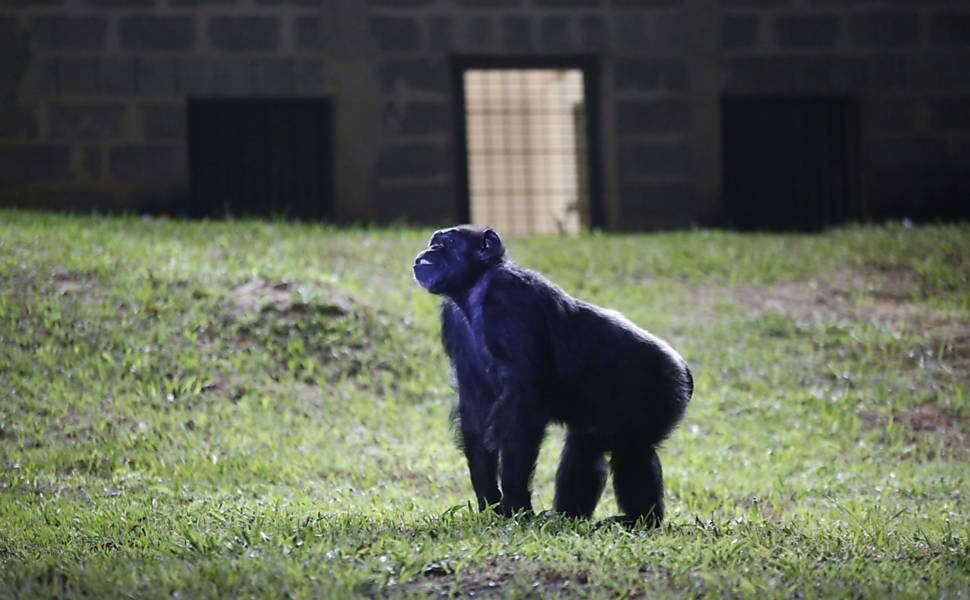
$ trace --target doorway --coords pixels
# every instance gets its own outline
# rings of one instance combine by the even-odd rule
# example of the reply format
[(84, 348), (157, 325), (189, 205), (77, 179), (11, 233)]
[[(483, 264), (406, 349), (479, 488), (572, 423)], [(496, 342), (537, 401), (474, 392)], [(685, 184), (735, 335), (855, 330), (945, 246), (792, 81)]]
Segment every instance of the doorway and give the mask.
[(816, 230), (863, 216), (860, 197), (859, 130), (857, 103), (852, 97), (841, 95), (751, 95), (726, 97), (722, 99), (725, 202), (729, 220), (734, 227), (750, 230)]
[(214, 98), (189, 100), (189, 152), (191, 187), (190, 215), (213, 217), (238, 216), (281, 217), (312, 220), (324, 219), (332, 214), (332, 154), (331, 105), (327, 98)]
[(458, 69), (462, 122), (460, 127), (465, 195), (463, 211), (470, 223), (493, 226), (501, 232), (516, 234), (576, 233), (588, 229), (597, 222), (594, 209), (595, 169), (591, 156), (593, 148), (590, 93), (591, 83), (588, 70), (576, 64), (517, 63), (511, 60), (498, 63), (484, 62), (464, 64)]

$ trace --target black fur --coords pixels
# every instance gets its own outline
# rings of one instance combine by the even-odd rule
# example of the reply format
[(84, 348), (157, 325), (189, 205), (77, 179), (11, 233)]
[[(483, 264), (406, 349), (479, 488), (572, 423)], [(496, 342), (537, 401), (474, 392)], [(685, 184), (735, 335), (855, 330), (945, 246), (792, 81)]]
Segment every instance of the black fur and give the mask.
[(605, 485), (607, 452), (617, 501), (625, 516), (616, 519), (631, 522), (643, 517), (650, 524), (659, 524), (664, 514), (662, 472), (656, 448), (682, 418), (692, 393), (693, 381), (685, 360), (666, 343), (631, 323), (618, 313), (575, 299), (535, 272), (519, 267), (507, 259), (500, 239), (493, 230), (462, 226), (436, 232), (414, 262), (415, 279), (428, 291), (442, 296), (442, 341), (457, 378), (459, 397), (457, 414), (459, 429), (480, 509), (496, 503), (503, 514), (531, 511), (530, 481), (546, 426), (551, 422), (564, 423), (568, 431), (556, 480), (555, 511), (582, 519), (592, 514)]

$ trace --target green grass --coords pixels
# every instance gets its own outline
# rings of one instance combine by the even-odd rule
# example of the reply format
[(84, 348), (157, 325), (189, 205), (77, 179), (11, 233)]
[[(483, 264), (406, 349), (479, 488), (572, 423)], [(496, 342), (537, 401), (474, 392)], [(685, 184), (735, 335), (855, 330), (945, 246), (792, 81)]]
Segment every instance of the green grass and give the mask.
[[(653, 235), (511, 238), (510, 253), (584, 299), (615, 308), (674, 344), (694, 367), (696, 391), (686, 419), (662, 450), (670, 517), (660, 531), (630, 531), (556, 519), (516, 522), (469, 510), (470, 486), (462, 456), (453, 446), (446, 416), (454, 399), (438, 337), (436, 301), (413, 284), (408, 266), (430, 232), (410, 230), (354, 230), (250, 221), (213, 223), (0, 213), (0, 597), (61, 596), (199, 597), (454, 594), (499, 595), (831, 597), (967, 597), (970, 589), (970, 226), (850, 227), (819, 235), (749, 235), (704, 230)], [(544, 446), (534, 486), (537, 509), (549, 509), (561, 431), (553, 430)], [(608, 491), (596, 517), (617, 510)]]

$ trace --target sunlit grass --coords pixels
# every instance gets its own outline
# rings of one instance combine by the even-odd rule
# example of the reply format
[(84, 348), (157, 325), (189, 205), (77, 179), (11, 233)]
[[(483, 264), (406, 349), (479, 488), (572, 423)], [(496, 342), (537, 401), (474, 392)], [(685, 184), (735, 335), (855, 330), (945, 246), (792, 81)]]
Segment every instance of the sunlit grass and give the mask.
[[(430, 232), (399, 229), (350, 230), (264, 222), (192, 222), (0, 212), (0, 596), (279, 596), (451, 594), (565, 595), (964, 596), (970, 587), (970, 519), (967, 515), (970, 388), (970, 226), (848, 227), (820, 235), (743, 235), (718, 231), (507, 239), (513, 258), (548, 275), (576, 296), (622, 310), (634, 321), (671, 340), (694, 367), (696, 391), (687, 419), (662, 450), (670, 518), (662, 531), (634, 532), (552, 519), (518, 523), (469, 511), (470, 485), (446, 419), (453, 397), (438, 337), (436, 301), (413, 284), (408, 266)], [(553, 431), (544, 448), (535, 480), (537, 509), (549, 508), (560, 433)], [(617, 510), (609, 491), (596, 516)]]

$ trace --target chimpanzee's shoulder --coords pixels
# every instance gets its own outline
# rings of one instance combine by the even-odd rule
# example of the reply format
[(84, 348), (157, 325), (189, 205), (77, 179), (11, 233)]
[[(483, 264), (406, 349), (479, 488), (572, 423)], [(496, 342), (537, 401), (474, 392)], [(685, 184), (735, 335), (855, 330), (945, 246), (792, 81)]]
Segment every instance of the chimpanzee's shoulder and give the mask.
[(569, 296), (538, 272), (511, 264), (507, 264), (493, 274), (485, 304), (494, 309), (510, 309), (528, 318), (530, 308), (544, 311), (564, 301), (569, 302)]

